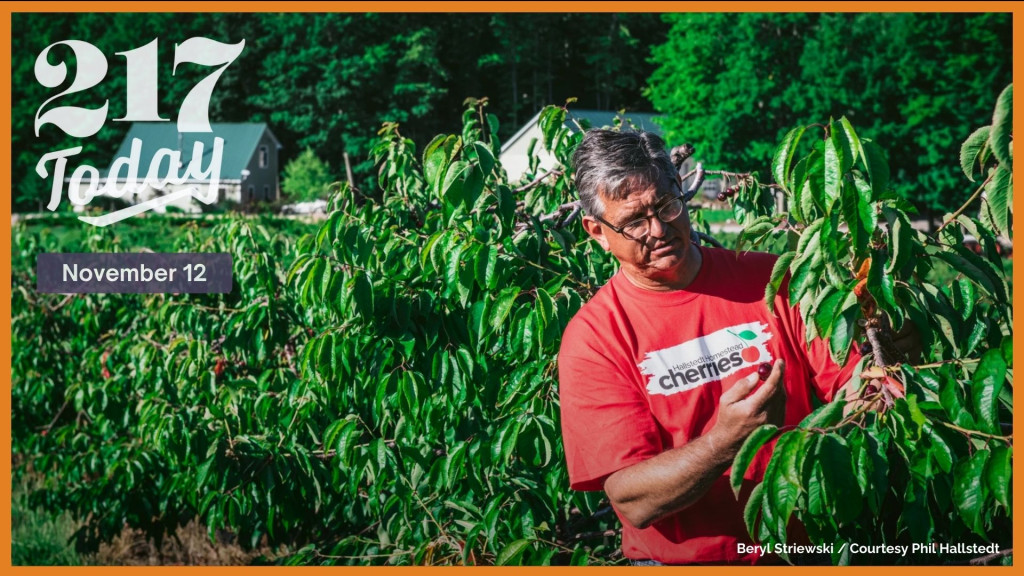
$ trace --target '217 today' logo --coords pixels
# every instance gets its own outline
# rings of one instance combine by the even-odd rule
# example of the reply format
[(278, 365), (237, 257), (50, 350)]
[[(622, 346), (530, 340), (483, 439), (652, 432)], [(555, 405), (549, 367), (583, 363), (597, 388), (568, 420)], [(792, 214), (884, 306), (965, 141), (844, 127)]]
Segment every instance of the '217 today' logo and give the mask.
[[(128, 157), (115, 159), (104, 182), (96, 168), (87, 164), (78, 165), (68, 179), (68, 198), (73, 205), (84, 206), (99, 194), (116, 198), (135, 193), (146, 185), (159, 190), (170, 184), (180, 185), (187, 181), (209, 181), (204, 193), (195, 188), (187, 188), (153, 198), (99, 217), (79, 217), (89, 224), (104, 226), (190, 196), (208, 205), (216, 200), (223, 154), (223, 139), (215, 137), (207, 166), (202, 161), (206, 155), (203, 142), (195, 142), (189, 164), (181, 174), (181, 150), (162, 148), (155, 153), (144, 178), (139, 181), (141, 141), (137, 137), (131, 144), (132, 153)], [(100, 84), (106, 75), (108, 64), (106, 57), (95, 45), (79, 40), (62, 40), (47, 47), (37, 56), (34, 71), (37, 82), (48, 88), (57, 88), (68, 80), (68, 68), (65, 62), (50, 64), (49, 57), (54, 47), (60, 45), (70, 48), (77, 63), (70, 85), (44, 102), (37, 111), (34, 126), (37, 138), (42, 127), (50, 123), (72, 137), (86, 138), (97, 134), (107, 120), (109, 100), (97, 108), (53, 104), (63, 97), (90, 89)], [(209, 107), (214, 87), (224, 71), (242, 52), (245, 42), (228, 44), (202, 37), (193, 37), (175, 46), (173, 71), (183, 62), (212, 67), (213, 71), (191, 89), (180, 105), (177, 123), (178, 132), (213, 132), (209, 120)], [(158, 113), (158, 38), (148, 44), (116, 55), (126, 59), (126, 114), (114, 122), (154, 122), (169, 121)], [(53, 183), (47, 208), (54, 212), (61, 202), (68, 160), (82, 151), (82, 145), (42, 154), (36, 166), (37, 173), (43, 180), (51, 176), (46, 164), (53, 162)], [(168, 170), (161, 175), (161, 164), (169, 163)]]

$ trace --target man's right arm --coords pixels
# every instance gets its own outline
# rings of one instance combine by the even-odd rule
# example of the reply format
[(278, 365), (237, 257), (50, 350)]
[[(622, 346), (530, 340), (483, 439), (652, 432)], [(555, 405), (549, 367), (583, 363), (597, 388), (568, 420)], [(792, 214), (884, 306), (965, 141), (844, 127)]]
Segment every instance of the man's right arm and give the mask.
[(721, 396), (717, 421), (711, 431), (683, 446), (671, 449), (651, 458), (613, 473), (605, 480), (604, 489), (615, 508), (631, 524), (639, 528), (646, 528), (658, 520), (688, 507), (701, 498), (730, 465), (742, 444), (752, 431), (766, 423), (781, 425), (785, 414), (784, 366), (782, 361), (777, 361), (769, 378), (754, 392), (759, 380), (756, 374), (735, 384)]

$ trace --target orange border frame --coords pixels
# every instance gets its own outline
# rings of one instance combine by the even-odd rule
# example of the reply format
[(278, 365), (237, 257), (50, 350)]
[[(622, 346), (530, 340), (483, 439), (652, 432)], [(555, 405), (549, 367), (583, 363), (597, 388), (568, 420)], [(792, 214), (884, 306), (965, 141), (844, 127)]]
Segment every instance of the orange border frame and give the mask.
[[(11, 120), (12, 79), (11, 74), (12, 14), (18, 12), (359, 12), (367, 11), (388, 12), (659, 12), (690, 11), (723, 12), (787, 12), (810, 11), (857, 12), (1011, 12), (1014, 32), (1013, 55), (1020, 52), (1021, 41), (1017, 33), (1024, 24), (1024, 2), (912, 2), (902, 1), (879, 4), (864, 2), (829, 2), (785, 1), (770, 3), (745, 1), (708, 5), (678, 2), (634, 2), (626, 5), (616, 2), (484, 2), (477, 4), (447, 1), (439, 2), (295, 2), (287, 3), (259, 1), (242, 4), (222, 1), (198, 2), (121, 2), (103, 1), (86, 3), (61, 1), (57, 2), (1, 2), (3, 16), (0, 20), (0, 59), (4, 64), (0, 105), (5, 111), (0, 117), (0, 132), (9, 138), (0, 144), (0, 173), (12, 175)], [(17, 574), (41, 573), (54, 574), (98, 574), (139, 569), (134, 567), (12, 567), (11, 546), (0, 549), (0, 565)], [(0, 542), (11, 544), (12, 538), (11, 499), (11, 461), (2, 457), (4, 475), (0, 479)], [(245, 571), (316, 570), (309, 567), (148, 567), (162, 572), (179, 571), (207, 574), (241, 574)], [(11, 260), (0, 257), (0, 325), (11, 325)], [(0, 409), (4, 420), (0, 432), (0, 446), (11, 451), (11, 381), (7, 380), (7, 393), (0, 394)], [(377, 573), (408, 570), (453, 571), (502, 571), (516, 568), (484, 567), (467, 568), (449, 567), (358, 567), (356, 571)], [(845, 570), (855, 573), (909, 571), (923, 574), (927, 571), (958, 573), (963, 567), (852, 567)], [(11, 247), (11, 205), (0, 202), (0, 225), (6, 233), (0, 233), (0, 252), (10, 255)], [(0, 334), (0, 367), (5, 375), (11, 373), (12, 343), (9, 331)], [(625, 571), (631, 567), (529, 567), (552, 572), (577, 573), (590, 570)], [(1014, 269), (1013, 302), (1018, 302), (1024, 294), (1024, 265)], [(789, 574), (794, 570), (808, 573), (821, 567), (755, 567), (760, 573)], [(1024, 107), (1015, 98), (1014, 126), (1024, 125)], [(1022, 541), (1020, 513), (1013, 522), (1015, 548)], [(688, 571), (721, 574), (730, 567), (699, 567)], [(1013, 67), (1014, 78), (1022, 77), (1024, 62), (1018, 58)], [(1019, 496), (1024, 483), (1018, 474), (1014, 474), (1013, 490)], [(1018, 228), (1022, 217), (1019, 210), (1014, 217), (1014, 229)], [(1024, 319), (1014, 320), (1014, 331), (1024, 326)], [(1010, 571), (1012, 567), (991, 567), (987, 570)], [(1014, 356), (1024, 345), (1014, 343)], [(1014, 416), (1014, 424), (1019, 427), (1021, 417)], [(1023, 192), (1014, 196), (1019, 205)], [(1016, 170), (1017, 181), (1023, 170)]]

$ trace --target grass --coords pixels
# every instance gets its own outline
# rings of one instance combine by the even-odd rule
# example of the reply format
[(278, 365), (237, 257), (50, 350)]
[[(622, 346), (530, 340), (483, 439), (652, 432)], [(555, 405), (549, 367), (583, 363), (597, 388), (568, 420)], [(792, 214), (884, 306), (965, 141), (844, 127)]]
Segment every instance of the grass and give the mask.
[(703, 208), (699, 210), (700, 217), (705, 222), (710, 224), (721, 223), (735, 220), (735, 215), (732, 209), (723, 209)]
[(264, 544), (253, 550), (242, 549), (231, 532), (218, 530), (216, 540), (211, 542), (206, 527), (194, 521), (180, 528), (158, 546), (140, 531), (126, 528), (110, 542), (102, 544), (96, 553), (83, 555), (76, 551), (71, 538), (81, 524), (67, 512), (55, 512), (31, 506), (29, 494), (37, 488), (38, 480), (31, 480), (32, 474), (24, 474), (14, 480), (12, 499), (12, 566), (71, 566), (94, 565), (123, 566), (166, 565), (220, 566), (266, 564), (286, 554), (285, 550), (274, 551)]
[[(27, 233), (40, 239), (44, 246), (70, 247), (83, 245), (83, 241), (91, 234), (114, 234), (126, 253), (146, 249), (156, 252), (176, 252), (189, 247), (179, 245), (186, 227), (196, 227), (201, 231), (208, 230), (223, 220), (221, 215), (173, 215), (147, 214), (128, 219), (106, 228), (98, 228), (80, 221), (75, 214), (56, 214), (56, 215), (20, 220), (19, 225)], [(264, 215), (250, 217), (278, 234), (300, 237), (304, 234), (315, 231), (319, 224), (298, 219)]]
[(84, 563), (69, 540), (79, 526), (68, 512), (58, 513), (50, 512), (38, 507), (32, 507), (29, 502), (29, 494), (33, 489), (32, 483), (23, 476), (20, 481), (16, 481), (12, 495), (12, 506), (11, 510), (12, 534), (11, 552), (13, 565), (21, 565), (76, 566)]

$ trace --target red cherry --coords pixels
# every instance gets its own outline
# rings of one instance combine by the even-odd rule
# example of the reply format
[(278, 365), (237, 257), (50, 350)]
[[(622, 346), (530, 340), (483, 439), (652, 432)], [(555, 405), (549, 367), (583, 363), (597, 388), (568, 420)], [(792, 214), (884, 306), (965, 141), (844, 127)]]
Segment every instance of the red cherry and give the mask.
[(744, 361), (752, 363), (757, 361), (760, 357), (760, 351), (756, 346), (751, 346), (746, 348), (741, 351), (741, 356)]
[(727, 195), (724, 193), (720, 193), (717, 195), (717, 199), (720, 201), (724, 201), (727, 199)]
[(771, 373), (772, 371), (772, 365), (769, 363), (761, 363), (758, 369), (758, 376), (761, 381), (766, 381)]

